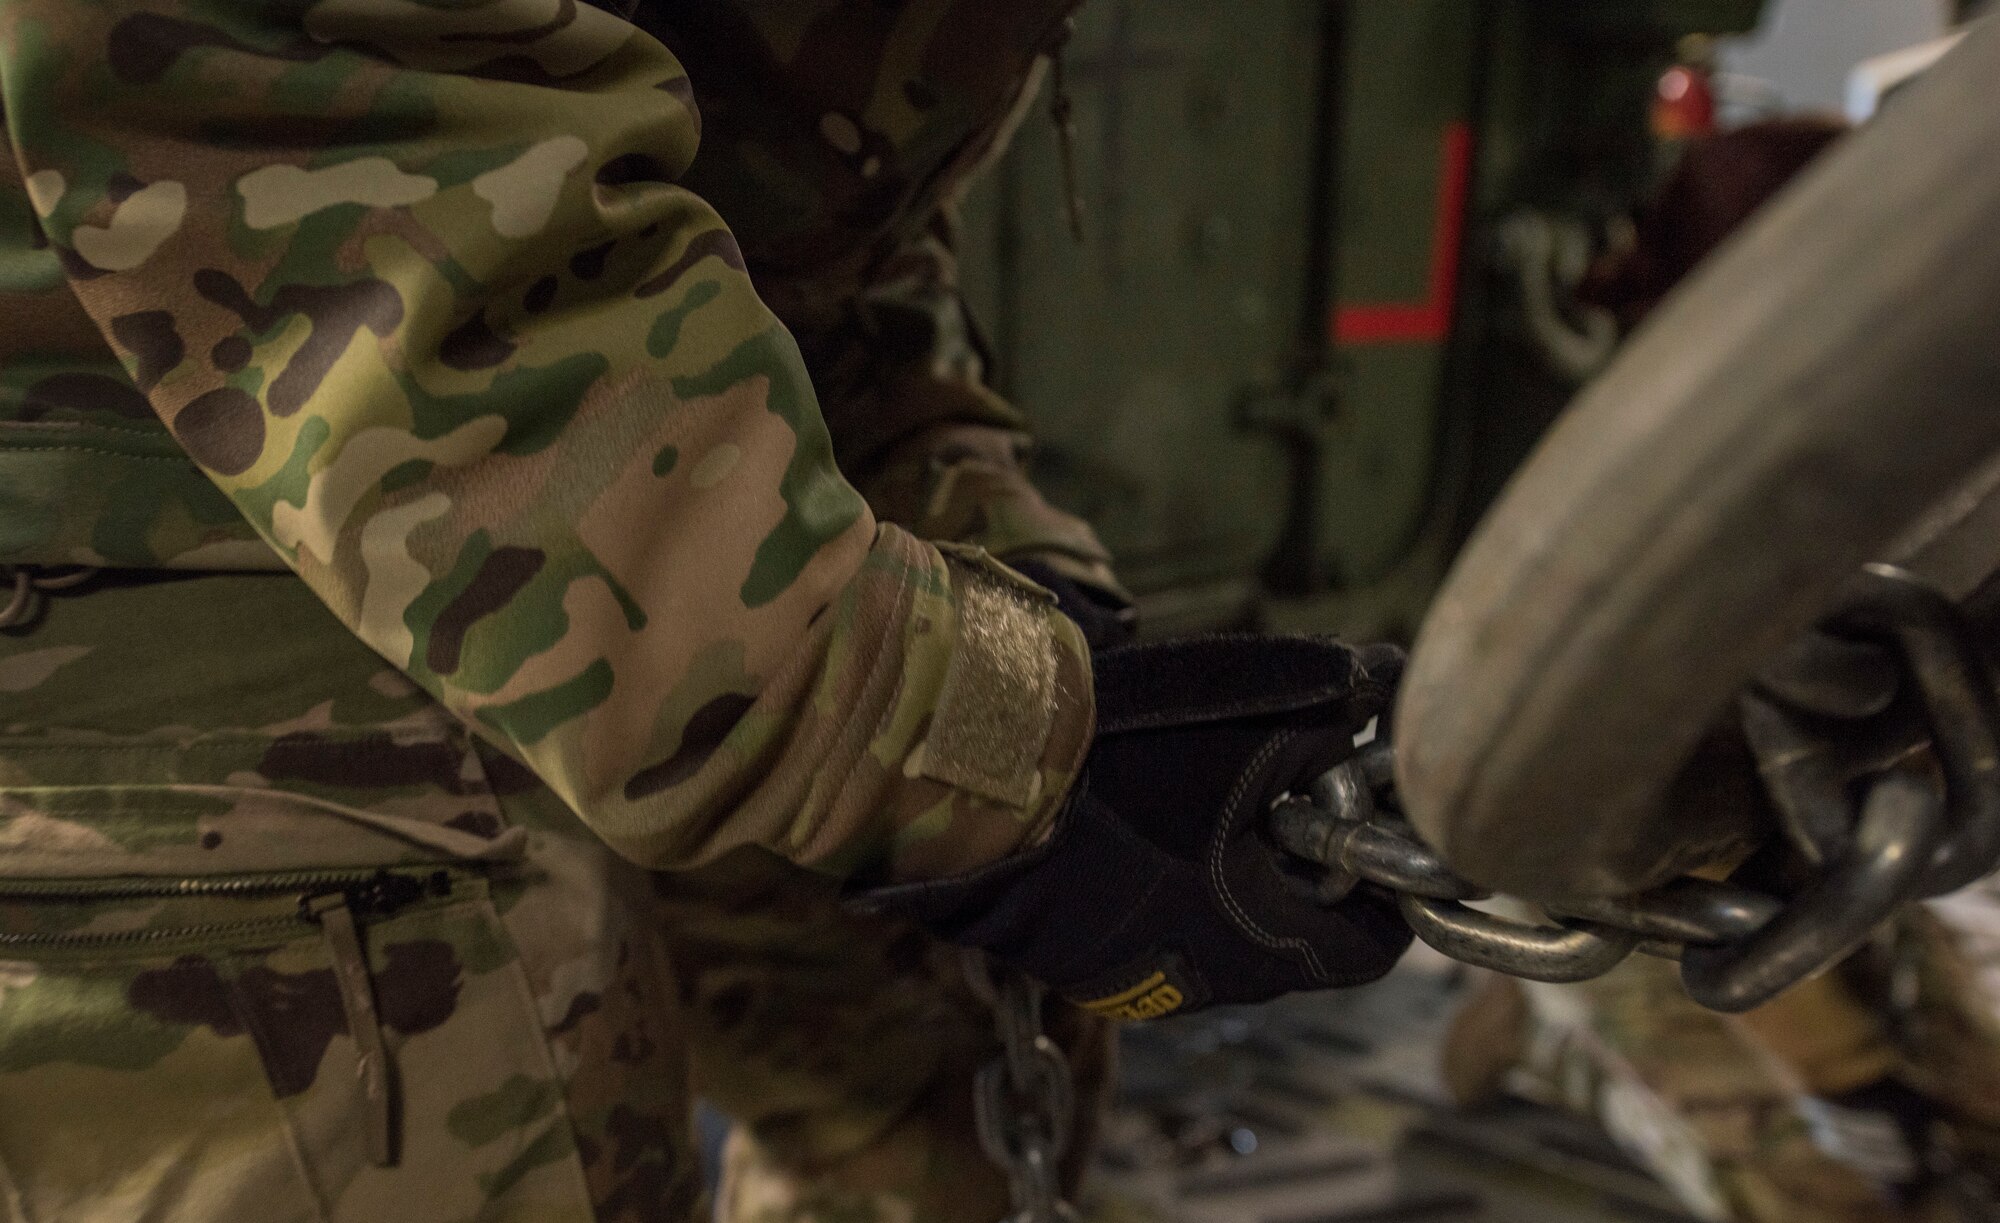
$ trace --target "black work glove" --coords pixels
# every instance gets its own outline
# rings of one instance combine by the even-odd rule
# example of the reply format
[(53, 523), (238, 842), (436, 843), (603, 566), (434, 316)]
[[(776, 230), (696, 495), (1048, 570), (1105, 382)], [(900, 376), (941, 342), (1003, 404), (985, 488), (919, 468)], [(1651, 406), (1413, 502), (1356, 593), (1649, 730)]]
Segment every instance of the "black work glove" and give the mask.
[(1270, 806), (1352, 754), (1354, 735), (1389, 706), (1402, 655), (1388, 646), (1359, 653), (1329, 640), (1293, 637), (1219, 636), (1115, 649), (1095, 655), (1097, 736), (1048, 843), (970, 875), (940, 882), (883, 888), (856, 898), (867, 908), (910, 916), (947, 941), (986, 950), (1091, 1010), (1115, 1018), (1150, 1018), (1219, 1003), (1255, 1003), (1293, 991), (1360, 984), (1385, 974), (1411, 939), (1391, 899), (1364, 886), (1336, 905), (1323, 906), (1266, 830)]

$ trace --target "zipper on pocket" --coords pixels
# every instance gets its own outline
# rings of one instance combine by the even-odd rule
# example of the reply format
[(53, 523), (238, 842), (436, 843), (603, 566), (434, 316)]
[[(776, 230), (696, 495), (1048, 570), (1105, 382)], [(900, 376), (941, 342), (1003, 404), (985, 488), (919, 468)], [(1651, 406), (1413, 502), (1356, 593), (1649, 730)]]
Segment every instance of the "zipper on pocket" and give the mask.
[(421, 877), (381, 870), (363, 880), (325, 888), (300, 896), (299, 917), (319, 926), (329, 954), (350, 1035), (356, 1047), (358, 1084), (362, 1097), (370, 1158), (377, 1167), (397, 1165), (400, 1134), (400, 1086), (376, 1004), (373, 979), (358, 918), (384, 918), (423, 900), (448, 898), (453, 887), (450, 873), (441, 869)]
[(398, 1086), (375, 1001), (372, 975), (352, 902), (345, 892), (336, 890), (301, 899), (301, 913), (319, 925), (329, 953), (350, 1036), (356, 1046), (358, 1086), (362, 1097), (370, 1158), (377, 1167), (393, 1167), (397, 1161)]
[(125, 877), (91, 880), (47, 879), (0, 879), (0, 900), (89, 902), (95, 900), (196, 898), (200, 897), (261, 898), (292, 892), (317, 894), (330, 890), (352, 890), (375, 906), (408, 904), (425, 896), (449, 896), (452, 876), (448, 869), (401, 871), (389, 867), (345, 870), (320, 870), (219, 877)]
[(362, 922), (386, 918), (423, 901), (449, 899), (454, 889), (454, 875), (444, 868), (417, 873), (378, 869), (370, 871), (322, 871), (235, 878), (121, 879), (94, 881), (42, 880), (0, 881), (0, 899), (50, 903), (213, 897), (258, 900), (298, 893), (295, 913), (244, 920), (142, 930), (78, 934), (0, 934), (0, 949), (110, 947), (159, 941), (291, 932), (303, 925), (317, 926), (325, 945), (357, 1059), (357, 1072), (370, 1158), (379, 1167), (398, 1163), (400, 1091), (377, 1006)]
[(296, 893), (300, 900), (296, 914), (184, 926), (79, 934), (0, 933), (0, 950), (39, 947), (103, 947), (282, 930), (302, 922), (318, 923), (310, 911), (313, 900), (328, 894), (342, 894), (359, 918), (381, 919), (422, 900), (449, 898), (453, 888), (453, 874), (441, 868), (414, 875), (378, 867), (370, 870), (297, 872), (229, 878), (124, 878), (101, 880), (0, 880), (0, 899), (50, 903), (87, 903), (97, 901), (216, 898), (254, 900)]

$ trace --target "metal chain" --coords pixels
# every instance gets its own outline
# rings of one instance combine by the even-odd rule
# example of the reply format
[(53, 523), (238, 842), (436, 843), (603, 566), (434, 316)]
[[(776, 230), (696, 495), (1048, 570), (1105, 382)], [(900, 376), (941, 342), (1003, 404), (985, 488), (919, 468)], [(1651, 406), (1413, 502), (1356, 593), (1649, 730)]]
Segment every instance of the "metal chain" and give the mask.
[(1418, 938), (1453, 959), (1522, 978), (1571, 983), (1604, 975), (1635, 951), (1681, 959), (1690, 993), (1706, 1006), (1733, 1011), (1753, 1007), (1846, 951), (1903, 901), (1916, 898), (1919, 870), (1945, 831), (1940, 806), (1923, 782), (1895, 773), (1872, 792), (1853, 857), (1788, 901), (1730, 883), (1687, 877), (1633, 896), (1575, 900), (1542, 906), (1553, 924), (1532, 924), (1470, 908), (1464, 902), (1490, 895), (1456, 875), (1377, 794), (1376, 814), (1366, 823), (1347, 811), (1292, 798), (1273, 810), (1272, 832), (1287, 851), (1330, 866), (1337, 876), (1389, 889)]
[(1013, 1212), (1004, 1223), (1080, 1223), (1080, 1216), (1062, 1196), (1061, 1163), (1073, 1137), (1076, 1105), (1071, 1067), (1059, 1046), (1043, 1031), (1042, 1010), (1046, 989), (1026, 976), (996, 964), (979, 952), (966, 952), (966, 974), (975, 992), (993, 1009), (1002, 1052), (979, 1070), (974, 1081), (975, 1119), (979, 1140), (987, 1156), (1007, 1174)]
[[(1603, 975), (1635, 951), (1678, 958), (1690, 997), (1713, 1009), (1734, 1012), (1752, 1008), (1857, 948), (1881, 922), (1906, 903), (1962, 886), (2000, 866), (2000, 694), (1967, 620), (1949, 600), (1903, 571), (1871, 565), (1826, 623), (1842, 639), (1808, 651), (1815, 673), (1764, 686), (1745, 700), (1746, 732), (1785, 827), (1787, 847), (1809, 868), (1806, 884), (1783, 898), (1734, 883), (1687, 877), (1636, 895), (1544, 903), (1551, 925), (1517, 921), (1466, 907), (1488, 895), (1453, 872), (1401, 817), (1393, 790), (1391, 748), (1379, 741), (1314, 784), (1310, 798), (1288, 798), (1273, 810), (1270, 829), (1285, 850), (1328, 867), (1320, 898), (1333, 902), (1364, 881), (1392, 892), (1418, 938), (1453, 959), (1528, 979), (1569, 983)], [(1895, 690), (1881, 694), (1885, 673), (1896, 677)], [(1855, 649), (1855, 636), (1880, 649)]]

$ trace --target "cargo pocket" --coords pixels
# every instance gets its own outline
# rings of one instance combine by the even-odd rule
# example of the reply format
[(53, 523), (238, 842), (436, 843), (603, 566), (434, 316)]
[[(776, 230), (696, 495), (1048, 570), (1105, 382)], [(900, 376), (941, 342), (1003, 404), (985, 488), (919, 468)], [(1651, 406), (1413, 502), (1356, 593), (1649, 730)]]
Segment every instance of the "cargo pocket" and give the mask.
[(490, 902), (488, 868), (440, 866), (207, 876), (0, 880), (0, 1189), (27, 1219), (272, 1220), (587, 1220), (593, 1217), (561, 1086), (513, 944)]
[(0, 1220), (66, 1221), (587, 1219), (586, 1184), (604, 1217), (693, 1218), (700, 1185), (685, 1132), (686, 1096), (670, 974), (644, 921), (644, 887), (530, 773), (475, 743), (466, 727), (354, 638), (293, 575), (254, 574), (115, 581), (53, 601), (29, 634), (0, 633)]

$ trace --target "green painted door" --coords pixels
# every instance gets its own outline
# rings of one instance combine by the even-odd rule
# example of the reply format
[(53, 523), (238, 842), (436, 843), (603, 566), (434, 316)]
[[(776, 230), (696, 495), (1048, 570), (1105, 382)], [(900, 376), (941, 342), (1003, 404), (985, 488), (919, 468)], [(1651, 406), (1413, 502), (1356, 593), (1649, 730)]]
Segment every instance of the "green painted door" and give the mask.
[(1079, 243), (1068, 230), (1066, 180), (1052, 124), (1031, 121), (966, 211), (965, 255), (974, 306), (999, 354), (997, 378), (1037, 422), (1040, 478), (1052, 497), (1096, 523), (1157, 632), (1253, 622), (1393, 635), (1411, 629), (1470, 522), (1577, 384), (1532, 321), (1512, 235), (1527, 215), (1588, 243), (1646, 187), (1662, 156), (1647, 122), (1653, 85), (1685, 35), (1750, 27), (1761, 0), (1089, 0), (1066, 56), (1086, 235)]

